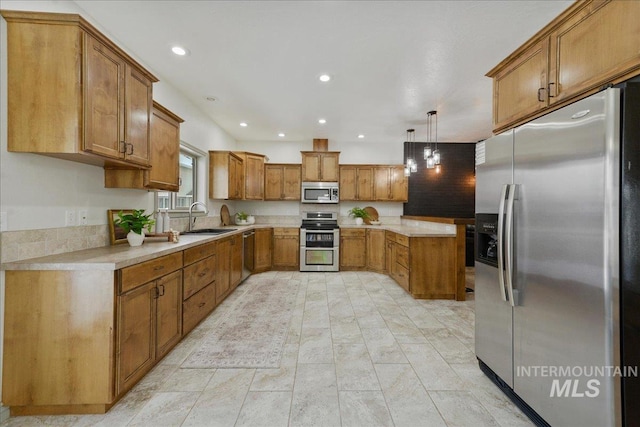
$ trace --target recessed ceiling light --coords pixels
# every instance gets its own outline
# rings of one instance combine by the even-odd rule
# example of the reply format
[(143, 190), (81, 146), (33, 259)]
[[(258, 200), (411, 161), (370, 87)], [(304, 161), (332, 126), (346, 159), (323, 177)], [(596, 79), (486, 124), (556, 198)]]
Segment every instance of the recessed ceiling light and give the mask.
[(171, 49), (173, 53), (180, 56), (184, 56), (188, 54), (189, 51), (187, 49), (180, 46), (173, 46)]
[(245, 122), (241, 122), (240, 125), (242, 127), (246, 127), (249, 125)]
[(323, 124), (327, 123), (326, 122), (326, 119), (321, 118), (321, 119), (318, 120), (318, 123)]
[(213, 102), (217, 101), (217, 98), (213, 96), (207, 96), (205, 99), (208, 101)]
[(278, 136), (281, 137), (285, 137), (285, 133), (279, 133)]
[(366, 135), (360, 134), (358, 136), (359, 139), (363, 139), (365, 136)]
[(319, 76), (319, 80), (322, 82), (327, 82), (331, 80), (331, 76), (327, 74), (323, 74)]

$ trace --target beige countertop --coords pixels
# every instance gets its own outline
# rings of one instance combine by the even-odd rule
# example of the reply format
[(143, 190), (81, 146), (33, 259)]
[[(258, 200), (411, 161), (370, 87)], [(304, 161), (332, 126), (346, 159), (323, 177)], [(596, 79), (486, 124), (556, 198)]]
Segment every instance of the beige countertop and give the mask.
[[(256, 224), (249, 226), (231, 226), (227, 227), (235, 231), (218, 235), (187, 235), (181, 234), (177, 243), (155, 240), (147, 241), (140, 247), (131, 247), (127, 244), (114, 245), (59, 254), (4, 263), (0, 266), (0, 270), (116, 270), (152, 259), (240, 233), (246, 230), (260, 228), (272, 228), (274, 224)], [(449, 233), (422, 228), (395, 224), (367, 225), (362, 226), (343, 224), (340, 228), (371, 228), (388, 230), (411, 237), (455, 237), (455, 232)]]

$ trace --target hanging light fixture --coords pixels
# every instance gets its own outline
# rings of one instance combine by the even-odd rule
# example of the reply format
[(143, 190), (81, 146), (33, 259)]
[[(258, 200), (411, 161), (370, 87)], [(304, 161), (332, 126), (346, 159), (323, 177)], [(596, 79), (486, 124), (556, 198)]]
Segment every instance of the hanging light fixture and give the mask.
[[(437, 145), (437, 110), (432, 110), (427, 113), (427, 135), (428, 145), (425, 146), (423, 156), (426, 161), (426, 165), (427, 169), (435, 169), (438, 174), (441, 170), (441, 155)], [(435, 141), (435, 147), (432, 149), (431, 143)], [(433, 123), (435, 116), (435, 130)], [(435, 133), (435, 139), (432, 137)]]
[(406, 154), (407, 152), (404, 170), (404, 176), (409, 176), (413, 172), (417, 172), (417, 164), (415, 160), (414, 153), (415, 138), (414, 134), (415, 130), (413, 129), (407, 129), (407, 143)]

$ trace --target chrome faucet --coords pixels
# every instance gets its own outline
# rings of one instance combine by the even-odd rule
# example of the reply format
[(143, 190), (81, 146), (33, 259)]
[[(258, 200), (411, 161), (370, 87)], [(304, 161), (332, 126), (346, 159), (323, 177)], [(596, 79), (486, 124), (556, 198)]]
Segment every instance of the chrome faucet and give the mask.
[(192, 226), (194, 225), (195, 219), (192, 220), (192, 211), (194, 207), (195, 206), (199, 204), (203, 206), (205, 210), (205, 215), (207, 215), (209, 211), (205, 203), (204, 202), (196, 201), (190, 205), (188, 213), (189, 213), (189, 218), (188, 231), (192, 231)]

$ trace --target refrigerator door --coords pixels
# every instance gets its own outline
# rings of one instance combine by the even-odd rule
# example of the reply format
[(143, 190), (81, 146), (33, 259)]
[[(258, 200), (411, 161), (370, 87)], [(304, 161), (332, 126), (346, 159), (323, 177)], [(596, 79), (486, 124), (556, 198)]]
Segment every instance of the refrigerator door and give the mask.
[[(517, 129), (514, 138), (514, 182), (518, 188), (514, 209), (515, 244), (515, 288), (517, 304), (514, 309), (514, 391), (551, 425), (607, 426), (616, 424), (613, 377), (594, 374), (592, 369), (615, 365), (613, 334), (618, 315), (612, 301), (617, 273), (617, 234), (619, 179), (619, 90), (609, 89), (542, 117)], [(538, 371), (526, 371), (527, 367), (540, 367)]]
[[(475, 305), (476, 309), (475, 338), (476, 355), (511, 387), (513, 386), (512, 308), (509, 303), (503, 299), (503, 293), (500, 287), (499, 268), (475, 261)], [(513, 131), (509, 131), (479, 143), (477, 148), (476, 171), (476, 213), (498, 214), (502, 190), (504, 186), (512, 182)]]

